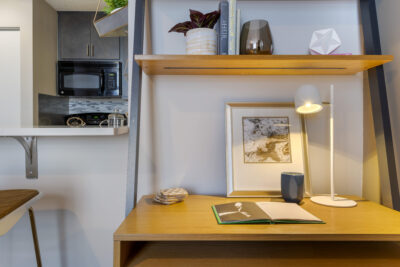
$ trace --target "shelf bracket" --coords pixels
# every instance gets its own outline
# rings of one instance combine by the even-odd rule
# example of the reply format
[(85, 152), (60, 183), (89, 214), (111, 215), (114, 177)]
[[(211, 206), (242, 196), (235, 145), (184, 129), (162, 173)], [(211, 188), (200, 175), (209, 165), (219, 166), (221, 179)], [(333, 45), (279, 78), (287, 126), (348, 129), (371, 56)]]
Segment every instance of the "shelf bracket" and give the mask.
[(21, 144), (25, 151), (26, 178), (28, 179), (38, 179), (38, 163), (37, 142), (37, 138), (36, 136), (28, 137), (12, 136), (11, 138), (15, 139), (17, 141)]

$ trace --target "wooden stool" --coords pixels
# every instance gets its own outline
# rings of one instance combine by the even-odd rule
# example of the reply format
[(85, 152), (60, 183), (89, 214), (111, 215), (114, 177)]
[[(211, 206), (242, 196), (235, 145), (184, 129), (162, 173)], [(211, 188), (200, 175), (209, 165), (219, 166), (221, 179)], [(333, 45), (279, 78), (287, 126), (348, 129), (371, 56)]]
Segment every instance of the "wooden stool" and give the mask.
[(33, 209), (31, 207), (34, 202), (40, 198), (40, 193), (36, 190), (0, 190), (0, 236), (8, 232), (19, 220), (25, 213), (28, 209), (30, 220), (32, 233), (34, 245), (37, 264), (38, 267), (42, 267), (41, 261), (39, 245), (38, 241), (35, 221)]

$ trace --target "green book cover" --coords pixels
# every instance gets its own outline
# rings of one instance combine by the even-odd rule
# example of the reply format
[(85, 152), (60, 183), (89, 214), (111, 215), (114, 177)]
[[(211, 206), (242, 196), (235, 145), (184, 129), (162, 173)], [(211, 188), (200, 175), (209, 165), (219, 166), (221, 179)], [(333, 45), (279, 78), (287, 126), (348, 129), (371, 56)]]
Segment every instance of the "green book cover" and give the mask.
[(277, 223), (284, 224), (323, 224), (324, 222), (294, 203), (270, 202), (232, 202), (229, 203), (211, 206), (219, 225), (220, 224), (273, 224)]

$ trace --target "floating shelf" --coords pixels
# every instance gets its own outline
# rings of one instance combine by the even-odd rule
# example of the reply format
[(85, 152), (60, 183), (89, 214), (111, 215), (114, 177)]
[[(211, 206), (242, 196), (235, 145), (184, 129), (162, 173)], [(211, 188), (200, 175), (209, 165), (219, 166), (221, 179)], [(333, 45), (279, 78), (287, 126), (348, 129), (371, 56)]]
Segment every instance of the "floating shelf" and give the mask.
[(393, 60), (393, 56), (389, 55), (265, 55), (259, 56), (237, 55), (175, 55), (135, 55), (135, 60), (142, 68), (145, 73), (149, 75), (351, 75), (389, 62)]
[(94, 22), (94, 25), (100, 37), (113, 37), (128, 36), (128, 6), (126, 6), (117, 11), (102, 18)]

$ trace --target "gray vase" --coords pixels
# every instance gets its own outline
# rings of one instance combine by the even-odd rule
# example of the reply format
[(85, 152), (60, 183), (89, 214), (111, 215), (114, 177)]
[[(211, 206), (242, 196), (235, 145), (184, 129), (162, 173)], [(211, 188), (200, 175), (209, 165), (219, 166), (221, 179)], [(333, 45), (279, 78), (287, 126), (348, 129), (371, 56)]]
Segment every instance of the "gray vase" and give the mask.
[(245, 23), (242, 28), (241, 35), (240, 50), (240, 54), (245, 55), (271, 55), (273, 52), (273, 42), (271, 33), (269, 25), (266, 20), (253, 20)]

